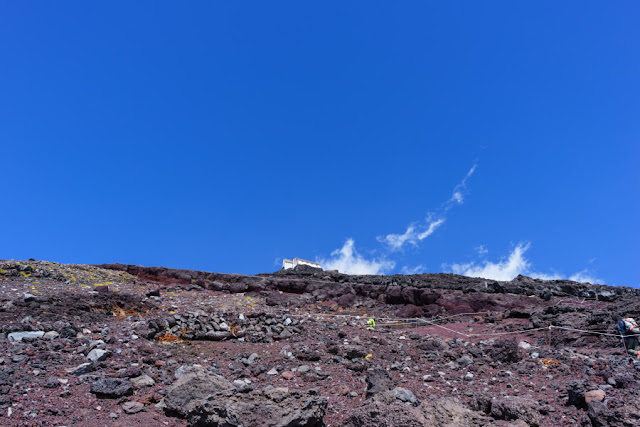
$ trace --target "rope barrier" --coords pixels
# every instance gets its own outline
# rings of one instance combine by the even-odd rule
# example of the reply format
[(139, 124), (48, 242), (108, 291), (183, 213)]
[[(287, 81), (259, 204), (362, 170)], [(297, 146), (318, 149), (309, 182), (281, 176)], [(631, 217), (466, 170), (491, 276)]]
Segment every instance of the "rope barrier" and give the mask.
[(430, 322), (424, 319), (421, 320), (424, 322), (430, 324), (433, 326), (441, 328), (461, 335), (470, 338), (474, 337), (487, 336), (512, 335), (510, 334), (524, 334), (541, 330), (548, 329), (544, 327), (525, 330), (513, 331), (504, 332), (488, 333), (482, 333), (466, 334), (447, 327)]
[[(486, 336), (495, 336), (519, 334), (525, 334), (538, 331), (558, 329), (575, 332), (620, 338), (623, 337), (621, 335), (593, 330), (584, 330), (553, 325), (550, 326), (523, 330), (491, 333), (476, 333), (468, 334), (452, 329), (422, 318), (412, 318), (404, 319), (385, 317), (376, 317), (376, 319), (399, 323), (386, 323), (377, 325), (380, 327), (391, 325), (395, 326), (410, 325), (417, 323), (425, 323), (468, 338)], [(321, 316), (356, 318), (359, 320), (364, 320), (370, 316), (340, 314), (318, 313), (309, 313), (307, 314), (290, 314), (290, 316), (300, 317)], [(462, 313), (436, 319), (436, 321), (442, 321), (452, 317), (467, 315), (478, 315), (492, 313), (490, 312), (480, 312), (476, 313)]]
[(560, 329), (577, 332), (594, 334), (614, 337), (619, 338), (622, 336), (618, 334), (605, 333), (596, 331), (583, 330), (577, 329), (558, 326), (551, 325), (550, 324), (549, 329)]

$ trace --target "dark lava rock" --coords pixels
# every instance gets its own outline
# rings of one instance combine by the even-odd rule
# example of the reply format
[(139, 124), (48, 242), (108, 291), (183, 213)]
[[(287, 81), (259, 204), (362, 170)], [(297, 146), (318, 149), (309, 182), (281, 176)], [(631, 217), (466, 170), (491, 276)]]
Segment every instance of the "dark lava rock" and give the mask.
[(519, 361), (520, 357), (518, 351), (518, 344), (515, 339), (500, 339), (495, 341), (493, 345), (488, 349), (487, 353), (491, 359), (495, 362), (508, 363), (514, 363)]
[(193, 365), (185, 369), (181, 377), (168, 389), (163, 402), (167, 413), (187, 418), (190, 426), (232, 427), (237, 426), (297, 426), (318, 427), (322, 426), (327, 403), (326, 399), (318, 396), (312, 391), (291, 393), (285, 388), (266, 387), (262, 392), (239, 393), (231, 383), (224, 378), (210, 373), (201, 366)]
[(613, 379), (615, 380), (615, 388), (634, 388), (636, 385), (636, 381), (632, 373), (622, 372), (614, 375)]
[(395, 313), (397, 317), (402, 318), (418, 318), (423, 316), (423, 309), (415, 305), (411, 304), (407, 304), (398, 309)]
[(139, 367), (135, 366), (130, 366), (123, 372), (122, 377), (132, 378), (142, 376), (143, 372)]
[(346, 294), (345, 294), (338, 298), (337, 302), (340, 307), (347, 308), (352, 306), (355, 300), (355, 295), (350, 293)]
[(404, 403), (410, 404), (414, 406), (418, 406), (420, 404), (420, 400), (416, 398), (413, 392), (401, 387), (397, 387), (387, 392), (387, 393), (392, 396), (396, 399)]
[(420, 410), (400, 403), (386, 404), (379, 402), (371, 402), (359, 408), (350, 415), (342, 425), (346, 427), (394, 426), (413, 427), (423, 427), (428, 425), (424, 416)]
[(97, 395), (97, 397), (104, 398), (117, 398), (130, 395), (133, 393), (133, 386), (131, 382), (118, 378), (103, 378), (105, 379), (100, 379), (92, 383), (91, 388), (91, 392)]
[(367, 392), (367, 397), (373, 396), (379, 393), (383, 393), (388, 391), (395, 386), (394, 385), (393, 381), (384, 369), (377, 367), (373, 368), (366, 378)]
[(91, 363), (87, 362), (77, 366), (76, 367), (67, 369), (67, 372), (71, 374), (79, 376), (84, 375), (94, 370), (93, 366)]
[(629, 401), (622, 406), (617, 408), (608, 408), (605, 403), (597, 401), (591, 401), (588, 405), (588, 409), (587, 414), (593, 427), (623, 427), (636, 426), (640, 421), (640, 408), (637, 402)]
[(491, 395), (484, 393), (480, 393), (475, 396), (470, 405), (472, 409), (489, 414), (491, 413), (492, 399)]
[(221, 331), (209, 331), (205, 333), (204, 338), (207, 340), (216, 341), (220, 341), (231, 338), (232, 337), (232, 333), (231, 332)]
[(338, 355), (345, 358), (349, 359), (353, 359), (364, 358), (368, 353), (364, 347), (360, 345), (351, 345), (331, 344), (327, 344), (327, 351), (331, 354)]
[(586, 408), (585, 393), (591, 389), (583, 380), (569, 381), (565, 386), (567, 391), (568, 398), (567, 403), (568, 406), (574, 406), (578, 408)]
[(323, 421), (327, 405), (327, 399), (319, 396), (313, 391), (301, 392), (297, 391), (291, 392), (286, 388), (276, 388), (269, 386), (261, 392), (253, 392), (246, 394), (237, 393), (229, 396), (212, 395), (187, 415), (189, 426), (233, 427), (238, 426), (292, 427), (320, 427), (325, 425)]
[(61, 386), (61, 384), (58, 380), (58, 379), (54, 377), (49, 377), (51, 378), (48, 378), (43, 386), (43, 387), (51, 389), (56, 388)]
[(354, 411), (341, 426), (345, 427), (368, 427), (372, 426), (399, 427), (422, 427), (427, 426), (431, 427), (484, 426), (492, 424), (492, 420), (466, 408), (456, 399), (441, 399), (433, 402), (425, 402), (416, 407), (409, 406), (401, 403), (388, 403), (378, 400), (367, 403)]
[(490, 414), (494, 418), (500, 420), (519, 420), (523, 421), (529, 425), (535, 427), (539, 426), (542, 418), (538, 408), (537, 402), (531, 399), (516, 397), (511, 397), (507, 398), (499, 398), (492, 401)]
[(208, 395), (230, 393), (235, 388), (231, 383), (221, 376), (212, 374), (203, 367), (198, 365), (194, 365), (185, 368), (183, 373), (177, 381), (167, 389), (167, 393), (164, 399), (165, 410), (169, 413), (185, 417), (199, 405)]

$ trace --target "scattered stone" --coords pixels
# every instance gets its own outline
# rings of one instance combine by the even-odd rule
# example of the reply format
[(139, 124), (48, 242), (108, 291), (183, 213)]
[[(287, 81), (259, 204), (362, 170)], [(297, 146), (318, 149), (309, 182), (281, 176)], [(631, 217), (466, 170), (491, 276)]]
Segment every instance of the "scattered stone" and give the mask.
[(600, 402), (604, 401), (604, 400), (606, 396), (606, 392), (600, 389), (596, 390), (591, 390), (585, 393), (584, 396), (585, 402), (587, 405), (593, 401), (597, 401)]
[(29, 339), (34, 339), (43, 337), (45, 333), (44, 331), (25, 331), (21, 332), (17, 332), (9, 333), (7, 338), (11, 341), (21, 341), (26, 338)]
[(106, 360), (110, 353), (108, 351), (100, 349), (92, 349), (86, 357), (94, 363)]
[(49, 377), (44, 385), (45, 388), (53, 389), (61, 386), (61, 384), (58, 380), (58, 379), (54, 377)]
[(92, 393), (96, 394), (97, 397), (104, 398), (118, 398), (124, 396), (131, 395), (133, 392), (133, 387), (130, 381), (118, 378), (104, 378), (93, 382), (90, 389)]
[(401, 387), (397, 387), (387, 392), (398, 400), (410, 404), (414, 406), (419, 406), (420, 402), (411, 391)]
[(144, 408), (144, 404), (135, 401), (131, 401), (129, 402), (125, 402), (122, 406), (123, 411), (128, 414), (134, 414), (139, 412), (143, 410)]
[(351, 390), (347, 387), (342, 385), (337, 385), (328, 390), (328, 393), (333, 395), (344, 396), (349, 394)]
[(30, 358), (26, 355), (16, 355), (12, 357), (12, 361), (15, 363), (21, 363), (25, 362)]
[(518, 347), (524, 350), (529, 350), (531, 348), (531, 344), (525, 341), (521, 341), (518, 343)]
[(133, 383), (134, 388), (138, 389), (140, 388), (149, 387), (155, 385), (155, 380), (149, 376), (145, 374), (142, 375), (131, 379), (132, 385)]
[(43, 336), (44, 339), (47, 339), (52, 340), (57, 338), (61, 335), (56, 331), (47, 331)]
[(464, 355), (458, 359), (457, 362), (459, 364), (463, 366), (467, 366), (472, 364), (473, 363), (473, 359), (469, 356), (468, 355)]

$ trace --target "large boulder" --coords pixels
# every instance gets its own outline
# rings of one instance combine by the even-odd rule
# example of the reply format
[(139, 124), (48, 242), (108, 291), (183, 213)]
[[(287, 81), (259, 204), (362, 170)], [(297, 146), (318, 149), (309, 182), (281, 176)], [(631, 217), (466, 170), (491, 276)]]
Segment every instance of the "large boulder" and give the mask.
[(497, 420), (513, 421), (518, 420), (523, 422), (530, 426), (538, 426), (541, 421), (541, 415), (538, 403), (533, 399), (522, 397), (499, 397), (494, 399), (487, 393), (479, 393), (471, 403), (472, 409), (480, 411), (490, 415)]
[(260, 392), (238, 393), (224, 397), (217, 395), (210, 396), (187, 415), (189, 426), (232, 427), (254, 426), (277, 427), (320, 427), (324, 425), (323, 421), (327, 405), (327, 399), (319, 396), (313, 391), (295, 391), (291, 392), (286, 388), (276, 388), (269, 386)]
[(385, 370), (379, 367), (375, 367), (370, 370), (366, 377), (366, 391), (367, 397), (372, 397), (379, 393), (384, 393), (390, 390), (395, 386), (393, 381)]
[(432, 402), (425, 402), (415, 407), (395, 401), (389, 404), (380, 399), (375, 399), (355, 410), (343, 423), (343, 427), (367, 427), (371, 426), (384, 427), (454, 427), (485, 426), (494, 424), (491, 419), (468, 409), (455, 399), (442, 399)]
[(490, 415), (494, 418), (500, 420), (505, 420), (509, 421), (514, 420), (519, 420), (524, 422), (528, 425), (534, 427), (539, 426), (542, 418), (538, 408), (537, 402), (531, 399), (519, 397), (511, 397), (507, 398), (499, 398), (492, 401), (491, 406)]
[(167, 393), (163, 401), (165, 409), (168, 413), (185, 417), (189, 413), (202, 404), (203, 400), (212, 395), (226, 395), (230, 396), (235, 388), (231, 383), (221, 376), (213, 374), (200, 365), (194, 365), (185, 368), (179, 379), (167, 389)]
[(609, 408), (606, 403), (595, 400), (589, 402), (587, 412), (589, 419), (594, 427), (626, 427), (638, 425), (640, 421), (640, 406), (635, 402), (628, 402), (624, 405), (616, 408)]
[(244, 393), (234, 387), (234, 385), (221, 376), (211, 373), (201, 366), (193, 365), (182, 370), (182, 374), (175, 383), (168, 388), (163, 403), (164, 409), (168, 414), (186, 418), (189, 426), (228, 427), (256, 426), (283, 427), (317, 427), (322, 426), (327, 403), (326, 399), (317, 395), (315, 391), (295, 391), (290, 393), (288, 389), (269, 386), (260, 392), (256, 391)]
[(518, 352), (518, 344), (515, 339), (500, 339), (495, 341), (491, 347), (487, 351), (489, 358), (495, 362), (506, 363), (514, 363), (520, 361), (520, 356)]
[(401, 403), (386, 404), (379, 401), (373, 401), (355, 410), (343, 423), (343, 427), (368, 427), (372, 426), (385, 427), (423, 427), (428, 425), (427, 420), (421, 410)]
[(565, 385), (567, 392), (567, 405), (572, 406), (579, 408), (586, 408), (586, 404), (585, 393), (593, 388), (583, 380), (575, 380), (566, 383)]

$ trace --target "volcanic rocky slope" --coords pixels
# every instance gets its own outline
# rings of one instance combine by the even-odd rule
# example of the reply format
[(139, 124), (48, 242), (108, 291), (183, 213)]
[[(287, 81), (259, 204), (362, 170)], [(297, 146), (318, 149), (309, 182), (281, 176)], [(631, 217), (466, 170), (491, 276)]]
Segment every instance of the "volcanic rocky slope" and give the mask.
[[(507, 283), (447, 274), (356, 276), (305, 268), (249, 276), (116, 264), (96, 266), (59, 264), (39, 261), (0, 261), (0, 426), (292, 426), (557, 426), (561, 425), (640, 426), (640, 400), (637, 393), (640, 364), (628, 356), (615, 332), (614, 314), (640, 317), (640, 292), (636, 289), (533, 279), (521, 276)], [(376, 321), (375, 329), (366, 326), (371, 317)]]

